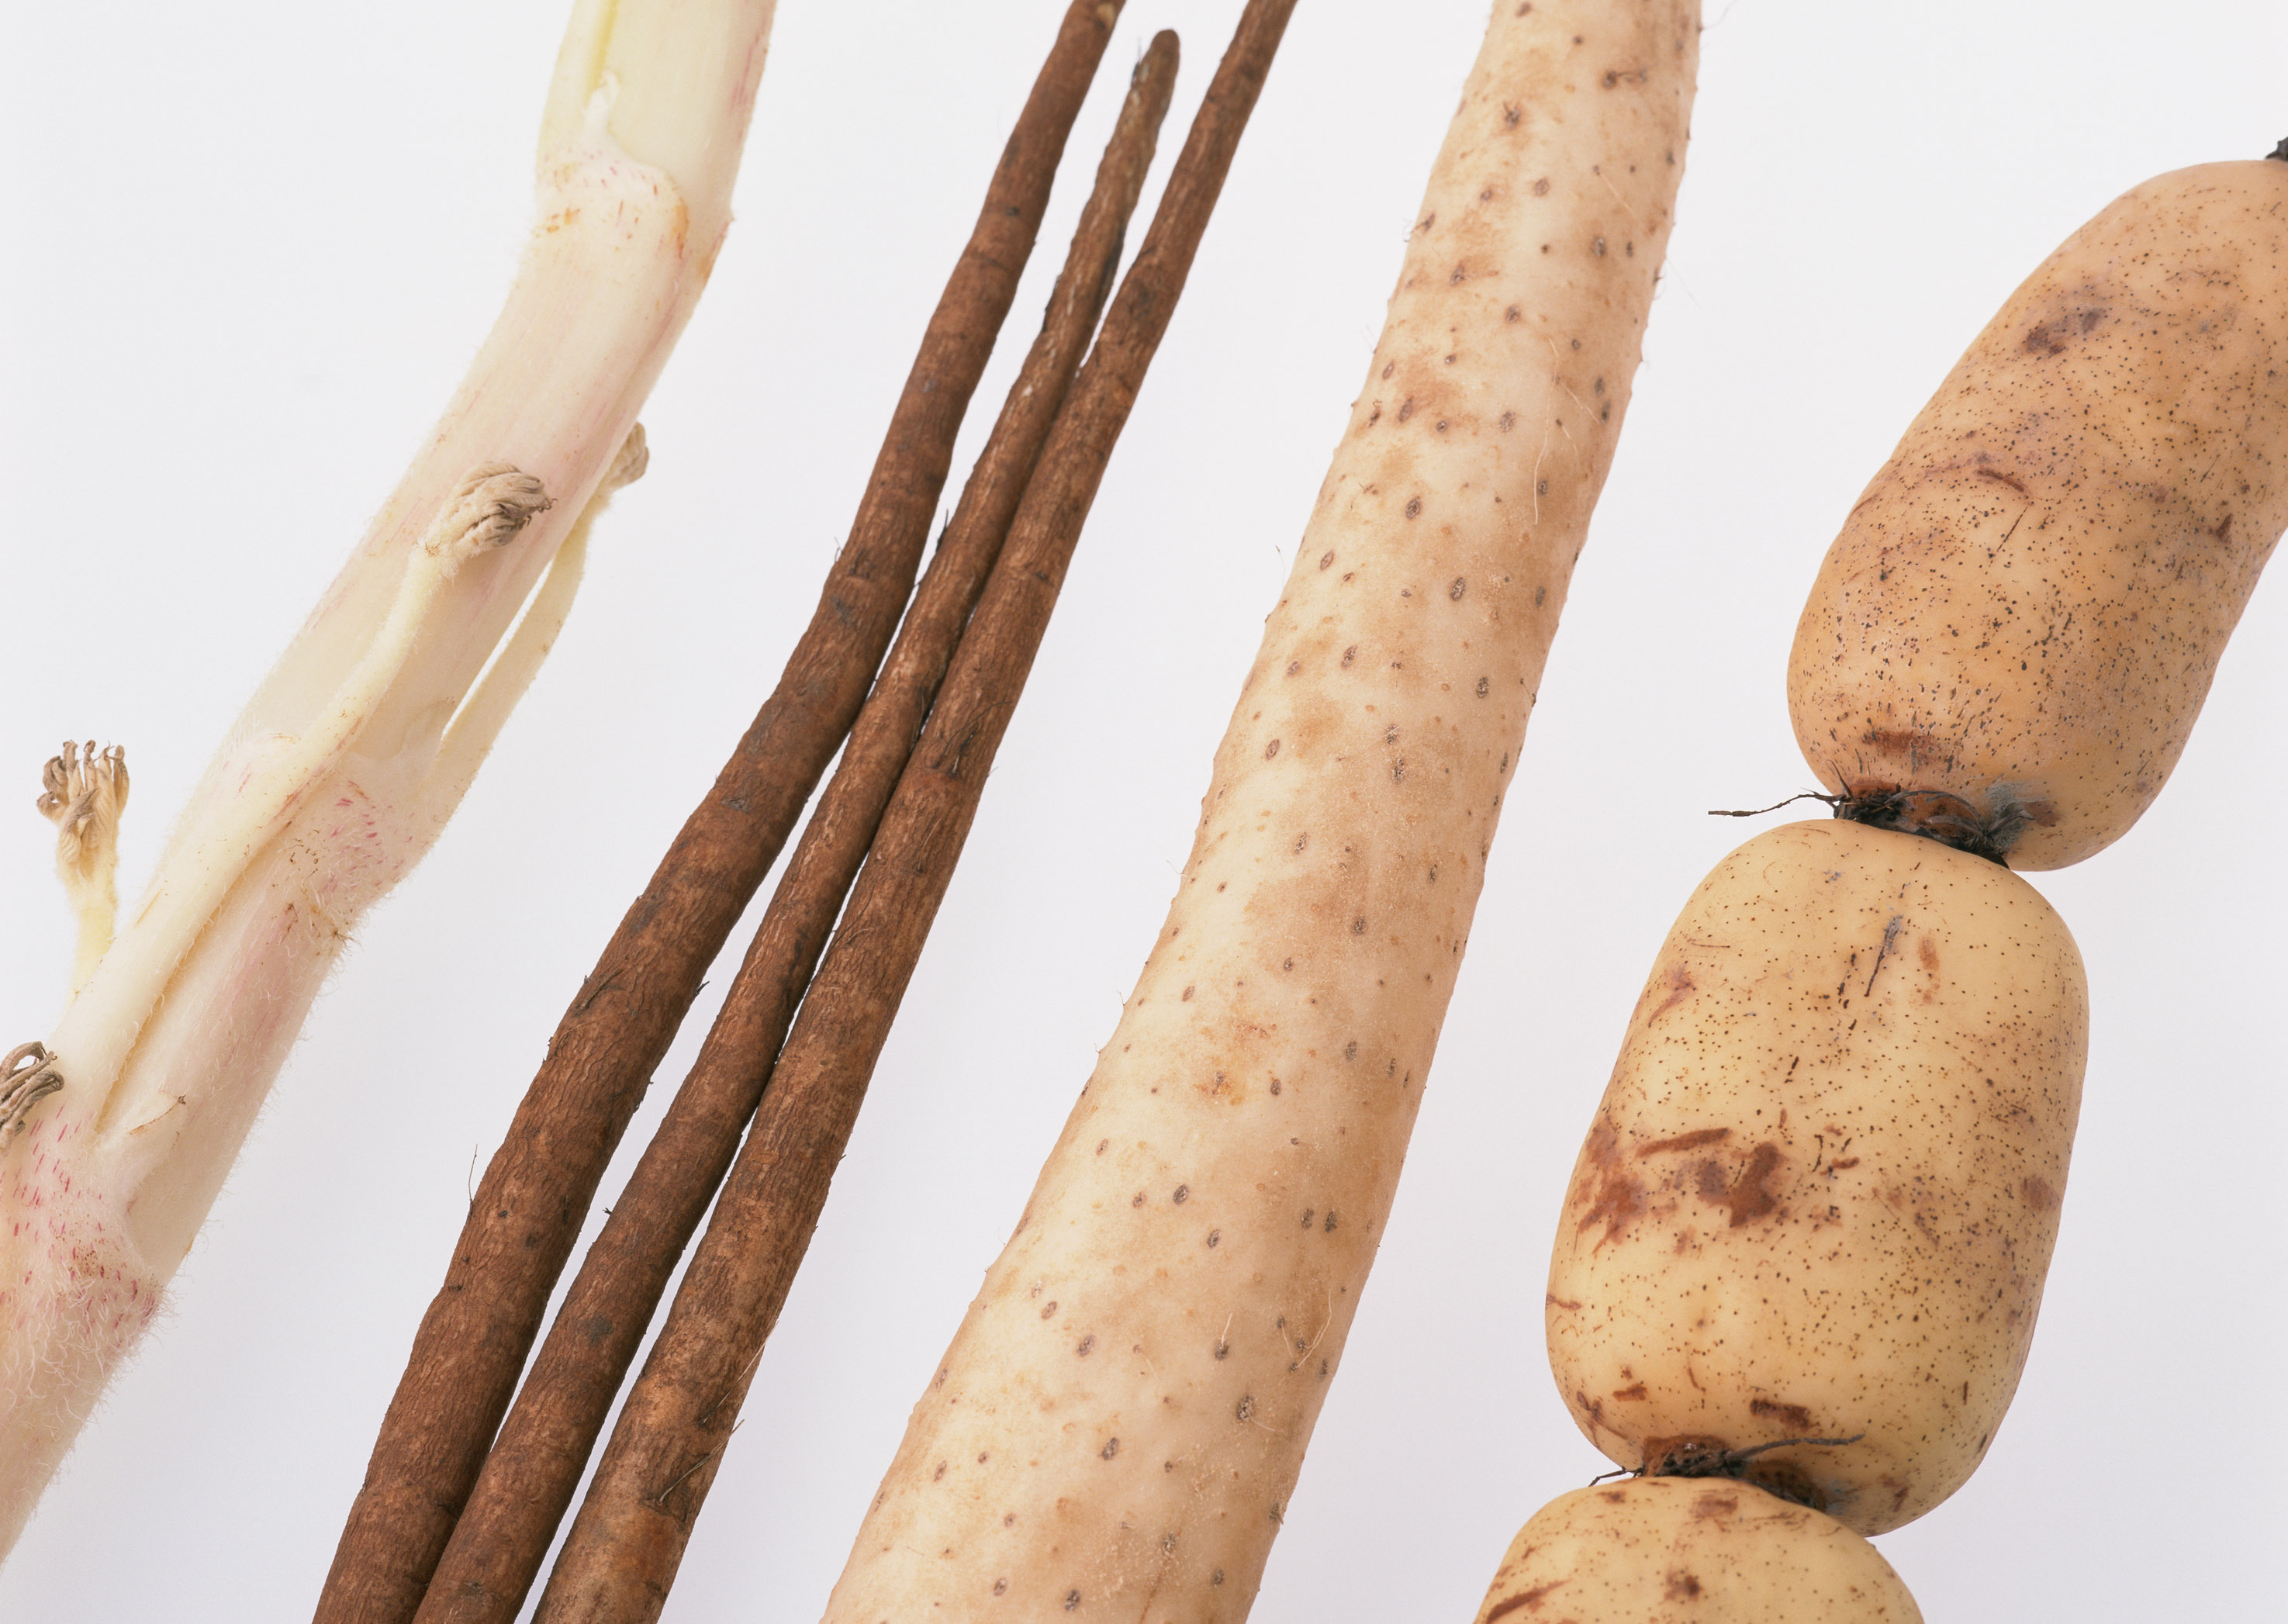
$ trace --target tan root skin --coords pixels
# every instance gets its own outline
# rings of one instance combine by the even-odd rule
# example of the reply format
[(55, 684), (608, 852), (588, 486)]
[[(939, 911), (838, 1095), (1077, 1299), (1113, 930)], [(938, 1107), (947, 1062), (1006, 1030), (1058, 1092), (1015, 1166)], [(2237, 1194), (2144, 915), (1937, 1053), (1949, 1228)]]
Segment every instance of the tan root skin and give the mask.
[(1482, 867), (1575, 559), (1621, 423), (1680, 177), (1697, 50), (1696, 8), (1669, 0), (1625, 13), (1577, 2), (1499, 8), (1433, 176), (1372, 366), (1223, 745), (1170, 919), (1017, 1227), (920, 1404), (827, 1612), (831, 1620), (1100, 1615), (1198, 1624), (1246, 1614), (1373, 1257), (1480, 889)]
[(1695, 891), (1659, 953), (1573, 1177), (1555, 1245), (1546, 1303), (1551, 1364), (1577, 1426), (1616, 1463), (1635, 1469), (1675, 1443), (1708, 1442), (1737, 1451), (1790, 1438), (1865, 1438), (1846, 1447), (1796, 1446), (1756, 1457), (1748, 1472), (1801, 1493), (1861, 1533), (1882, 1533), (1923, 1514), (1965, 1481), (1991, 1441), (2022, 1370), (2057, 1227), (2086, 1054), (2087, 992), (2077, 949), (2062, 920), (2030, 886), (2001, 867), (1917, 836), (1829, 820), (1777, 828), (1732, 852)]
[(1564, 1620), (1569, 1624), (1921, 1624), (1922, 1616), (1901, 1579), (1871, 1544), (1833, 1519), (1740, 1483), (1672, 1478), (1640, 1479), (1573, 1492), (1550, 1503), (1525, 1525), (1508, 1550), (1477, 1618), (1478, 1624)]
[(2067, 241), (2017, 291), (1966, 353), (1870, 486), (1827, 555), (1799, 625), (1788, 678), (1791, 715), (1804, 756), (1831, 788), (1893, 783), (1948, 791), (1982, 804), (1998, 780), (2015, 786), (2035, 818), (2009, 860), (2019, 869), (2056, 868), (2085, 858), (2123, 835), (2159, 792), (2181, 752), (2230, 634), (2288, 518), (2288, 162), (2214, 163), (2164, 175), (2129, 192)]

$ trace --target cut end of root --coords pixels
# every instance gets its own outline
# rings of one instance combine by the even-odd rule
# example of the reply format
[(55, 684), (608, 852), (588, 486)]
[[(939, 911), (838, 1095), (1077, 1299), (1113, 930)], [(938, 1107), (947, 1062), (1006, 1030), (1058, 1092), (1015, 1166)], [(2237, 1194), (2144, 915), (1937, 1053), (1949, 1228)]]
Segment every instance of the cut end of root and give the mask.
[(421, 543), (423, 550), (455, 566), (479, 553), (498, 548), (513, 539), (533, 519), (554, 505), (540, 480), (505, 463), (481, 464), (467, 473)]

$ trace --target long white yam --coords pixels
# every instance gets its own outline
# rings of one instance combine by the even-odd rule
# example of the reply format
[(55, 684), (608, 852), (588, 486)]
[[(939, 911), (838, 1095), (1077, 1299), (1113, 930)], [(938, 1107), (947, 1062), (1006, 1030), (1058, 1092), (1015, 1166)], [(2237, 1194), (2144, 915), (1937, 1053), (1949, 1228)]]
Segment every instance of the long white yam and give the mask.
[(921, 1402), (827, 1611), (840, 1624), (979, 1614), (1234, 1620), (1247, 1613), (1370, 1268), (1466, 939), (1486, 855), (1570, 574), (1620, 427), (1680, 175), (1697, 56), (1696, 4), (1501, 0), (1432, 178), (1370, 370), (1224, 742), (1170, 919), (1017, 1227)]
[(766, 50), (775, 0), (576, 0), (543, 116), (534, 233), (504, 308), (463, 384), (379, 517), (238, 720), (183, 814), (154, 878), (44, 1044), (16, 1050), (0, 1102), (0, 1554), (11, 1545), (107, 1383), (158, 1310), (352, 926), (432, 844), (557, 631), (579, 568), (578, 524), (644, 461), (635, 416), (696, 303), (729, 225), (729, 201)]

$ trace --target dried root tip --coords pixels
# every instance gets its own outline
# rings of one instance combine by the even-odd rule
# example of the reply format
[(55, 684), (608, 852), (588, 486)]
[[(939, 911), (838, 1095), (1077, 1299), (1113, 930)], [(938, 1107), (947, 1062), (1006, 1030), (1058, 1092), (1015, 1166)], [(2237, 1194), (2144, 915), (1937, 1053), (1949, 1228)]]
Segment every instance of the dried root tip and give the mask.
[(37, 808), (58, 827), (57, 870), (77, 917), (78, 937), (70, 985), (75, 989), (85, 984), (111, 944), (116, 915), (115, 875), (120, 819), (128, 796), (129, 780), (121, 747), (99, 750), (91, 740), (83, 748), (66, 741), (60, 755), (46, 763)]
[(1834, 817), (1884, 829), (1923, 836), (2006, 867), (2008, 853), (2036, 816), (2015, 786), (1998, 781), (1988, 788), (1984, 810), (1950, 792), (1909, 788), (1894, 783), (1866, 780), (1855, 784), (1847, 780), (1842, 796), (1805, 791), (1766, 808), (1749, 810), (1711, 810), (1709, 816), (1758, 817), (1807, 798), (1828, 804)]
[(0, 1150), (4, 1150), (24, 1131), (29, 1112), (41, 1099), (61, 1089), (65, 1082), (44, 1045), (34, 1042), (10, 1051), (0, 1064)]
[(1831, 799), (1835, 817), (1877, 828), (1920, 836), (2006, 867), (2007, 855), (2033, 819), (2022, 796), (2013, 785), (1999, 782), (1989, 788), (1983, 810), (1959, 796), (1873, 781), (1847, 782), (1844, 796)]
[(44, 789), (36, 802), (37, 809), (58, 827), (58, 864), (68, 884), (93, 880), (115, 857), (117, 828), (129, 792), (129, 779), (121, 746), (99, 750), (91, 740), (83, 747), (66, 741), (60, 755), (49, 760), (43, 772)]
[(477, 554), (506, 544), (536, 517), (554, 505), (539, 479), (503, 463), (480, 465), (465, 476), (422, 541), (422, 550), (455, 566)]
[(1632, 1475), (1636, 1477), (1719, 1477), (1748, 1483), (1790, 1502), (1824, 1511), (1828, 1498), (1804, 1472), (1786, 1462), (1759, 1463), (1759, 1458), (1776, 1450), (1796, 1446), (1842, 1447), (1860, 1442), (1866, 1436), (1863, 1432), (1847, 1438), (1791, 1438), (1742, 1449), (1732, 1448), (1718, 1438), (1696, 1437), (1648, 1440), (1643, 1464)]

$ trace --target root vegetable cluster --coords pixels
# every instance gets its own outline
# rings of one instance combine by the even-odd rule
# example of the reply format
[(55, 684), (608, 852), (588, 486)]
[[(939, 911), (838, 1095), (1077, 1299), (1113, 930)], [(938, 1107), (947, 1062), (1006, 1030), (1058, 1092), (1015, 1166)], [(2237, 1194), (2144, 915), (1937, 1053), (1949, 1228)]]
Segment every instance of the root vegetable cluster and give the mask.
[(2025, 1363), (2058, 1224), (2087, 1047), (2088, 998), (2078, 953), (2063, 922), (2013, 869), (2063, 867), (2119, 838), (2157, 794), (2184, 746), (2227, 639), (2288, 516), (2288, 163), (2258, 160), (2186, 169), (2133, 188), (2062, 245), (1982, 332), (1853, 510), (1820, 571), (1797, 632), (1788, 687), (1794, 733), (1841, 820), (1775, 828), (1726, 857), (1690, 899), (1656, 958), (1568, 1191), (1546, 1292), (1550, 1362), (1577, 1425), (1635, 1481), (1561, 1498), (1526, 1525), (1478, 1616), (1490, 1624), (1558, 1595), (1578, 1624), (1627, 1619), (1893, 1620), (1920, 1617), (1903, 1587), (1864, 1540), (1922, 1515), (1963, 1484), (1993, 1441)]

